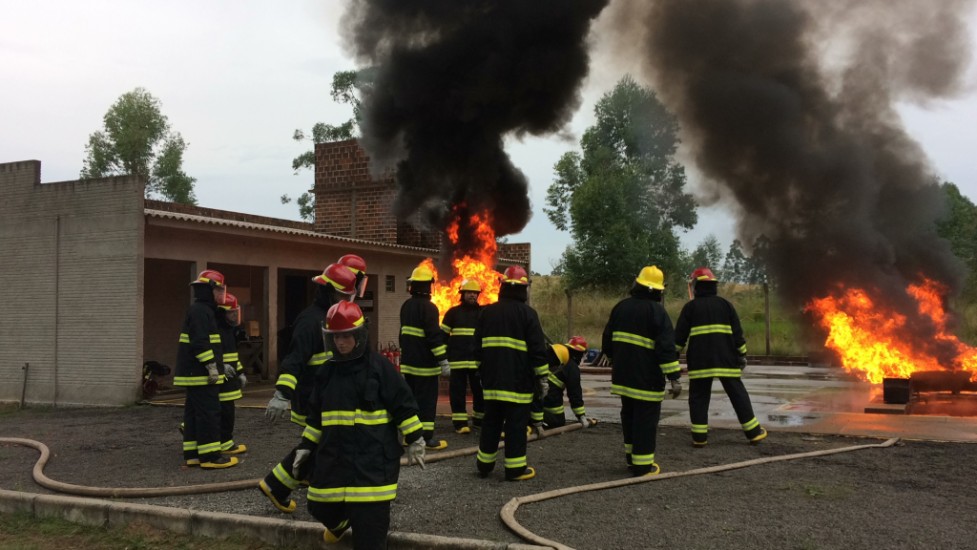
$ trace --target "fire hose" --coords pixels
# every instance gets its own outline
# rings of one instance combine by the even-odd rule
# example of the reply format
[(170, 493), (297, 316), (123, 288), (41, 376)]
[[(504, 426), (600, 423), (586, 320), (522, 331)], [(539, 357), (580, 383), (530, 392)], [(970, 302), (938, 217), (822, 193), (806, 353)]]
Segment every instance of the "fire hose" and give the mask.
[(508, 528), (525, 540), (535, 544), (546, 546), (560, 550), (573, 550), (572, 548), (558, 542), (550, 540), (536, 534), (522, 526), (515, 518), (515, 514), (521, 504), (527, 504), (579, 493), (615, 488), (682, 477), (722, 472), (776, 462), (815, 457), (875, 448), (885, 448), (893, 446), (900, 438), (892, 438), (882, 443), (851, 446), (835, 449), (798, 453), (750, 460), (729, 464), (708, 467), (679, 472), (671, 472), (659, 475), (624, 479), (565, 488), (514, 498), (505, 504), (500, 513), (501, 518)]
[[(260, 478), (174, 487), (148, 487), (120, 488), (87, 486), (61, 482), (47, 477), (43, 471), (51, 455), (49, 448), (44, 444), (36, 440), (19, 438), (0, 438), (0, 444), (12, 444), (32, 448), (40, 452), (40, 456), (34, 466), (32, 472), (33, 480), (41, 486), (54, 492), (91, 497), (108, 498), (145, 498), (189, 495), (255, 489)], [(478, 446), (474, 446), (455, 450), (433, 453), (425, 457), (426, 464), (443, 460), (477, 454)], [(546, 430), (543, 438), (572, 431), (583, 427), (575, 422), (562, 427)], [(534, 433), (528, 440), (529, 442), (540, 438)], [(407, 458), (401, 458), (401, 465), (407, 465)], [(505, 447), (503, 442), (499, 448)]]

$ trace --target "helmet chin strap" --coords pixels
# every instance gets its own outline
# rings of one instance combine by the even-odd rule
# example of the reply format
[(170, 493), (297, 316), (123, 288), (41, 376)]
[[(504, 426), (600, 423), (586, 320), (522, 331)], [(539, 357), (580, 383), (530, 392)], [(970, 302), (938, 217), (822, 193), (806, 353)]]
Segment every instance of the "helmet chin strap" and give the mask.
[(690, 281), (687, 286), (688, 286), (688, 295), (690, 300), (695, 298), (694, 297), (694, 282)]

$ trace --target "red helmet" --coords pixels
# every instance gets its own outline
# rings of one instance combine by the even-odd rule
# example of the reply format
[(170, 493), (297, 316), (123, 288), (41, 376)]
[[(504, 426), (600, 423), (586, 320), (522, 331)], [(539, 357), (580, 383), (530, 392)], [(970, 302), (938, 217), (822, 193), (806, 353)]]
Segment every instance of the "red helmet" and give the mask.
[(586, 351), (587, 347), (587, 342), (583, 337), (579, 336), (574, 336), (569, 339), (566, 345), (569, 348), (581, 352)]
[[(347, 361), (359, 358), (365, 353), (368, 345), (367, 327), (362, 311), (359, 306), (352, 302), (346, 301), (341, 301), (329, 308), (323, 328), (323, 341), (325, 349), (332, 354), (331, 361)], [(352, 347), (348, 338), (342, 338), (337, 343), (337, 339), (339, 334), (353, 336)]]
[(689, 282), (704, 281), (718, 281), (718, 280), (710, 269), (706, 267), (699, 267), (692, 272), (689, 277)]
[(356, 278), (351, 270), (340, 264), (335, 263), (329, 265), (322, 274), (315, 277), (311, 280), (317, 284), (325, 286), (331, 286), (337, 291), (351, 297), (356, 293)]
[(329, 333), (339, 333), (352, 331), (361, 327), (366, 322), (361, 309), (356, 303), (343, 301), (337, 303), (330, 307), (327, 313), (324, 332)]
[(224, 300), (217, 306), (223, 309), (228, 310), (239, 309), (239, 304), (238, 300), (235, 295), (228, 292), (225, 293)]
[(207, 269), (200, 272), (196, 279), (189, 284), (206, 284), (218, 287), (223, 287), (225, 283), (225, 279), (222, 273), (215, 270)]
[(508, 267), (504, 272), (502, 280), (502, 283), (509, 284), (523, 285), (528, 286), (529, 284), (529, 278), (527, 272), (523, 267), (517, 265)]
[(360, 256), (353, 254), (348, 254), (341, 257), (337, 262), (338, 263), (348, 268), (354, 272), (354, 274), (365, 273), (367, 266), (365, 261)]

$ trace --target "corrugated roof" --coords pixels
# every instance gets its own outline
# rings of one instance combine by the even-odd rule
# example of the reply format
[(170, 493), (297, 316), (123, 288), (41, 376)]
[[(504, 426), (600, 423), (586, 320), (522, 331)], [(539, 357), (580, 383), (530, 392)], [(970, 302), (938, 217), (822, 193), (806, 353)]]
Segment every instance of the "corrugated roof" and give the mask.
[(256, 223), (183, 213), (172, 212), (147, 208), (144, 213), (147, 217), (173, 220), (217, 226), (229, 227), (282, 234), (308, 237), (325, 240), (359, 245), (417, 252), (429, 255), (436, 255), (438, 251), (433, 249), (386, 243), (326, 234), (314, 231), (290, 227)]

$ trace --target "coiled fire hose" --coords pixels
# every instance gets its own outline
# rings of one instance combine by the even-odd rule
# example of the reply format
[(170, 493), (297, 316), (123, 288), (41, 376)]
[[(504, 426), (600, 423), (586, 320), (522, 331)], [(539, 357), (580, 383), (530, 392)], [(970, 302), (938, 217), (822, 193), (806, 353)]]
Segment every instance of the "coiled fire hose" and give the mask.
[(526, 541), (560, 550), (574, 550), (570, 547), (535, 534), (524, 527), (516, 520), (515, 514), (520, 505), (532, 503), (584, 492), (601, 490), (682, 477), (723, 472), (763, 464), (843, 453), (867, 449), (892, 447), (900, 438), (893, 438), (881, 443), (851, 446), (841, 448), (792, 454), (756, 459), (735, 463), (645, 477), (630, 478), (565, 488), (513, 498), (504, 505), (500, 513), (501, 518), (508, 528)]
[[(35, 482), (49, 490), (61, 493), (91, 497), (110, 498), (147, 498), (211, 493), (255, 489), (260, 479), (251, 479), (172, 487), (120, 488), (85, 486), (56, 481), (46, 476), (43, 471), (51, 455), (49, 448), (44, 444), (35, 440), (19, 438), (0, 438), (0, 444), (13, 444), (33, 448), (41, 453), (33, 468), (32, 475)], [(443, 460), (476, 454), (479, 450), (477, 446), (428, 454), (425, 458), (426, 464)], [(543, 438), (582, 428), (579, 423), (574, 422), (565, 426), (545, 431)], [(539, 437), (534, 433), (527, 441), (535, 441)], [(407, 465), (406, 458), (401, 458), (401, 465)], [(499, 448), (505, 447), (503, 442)]]

